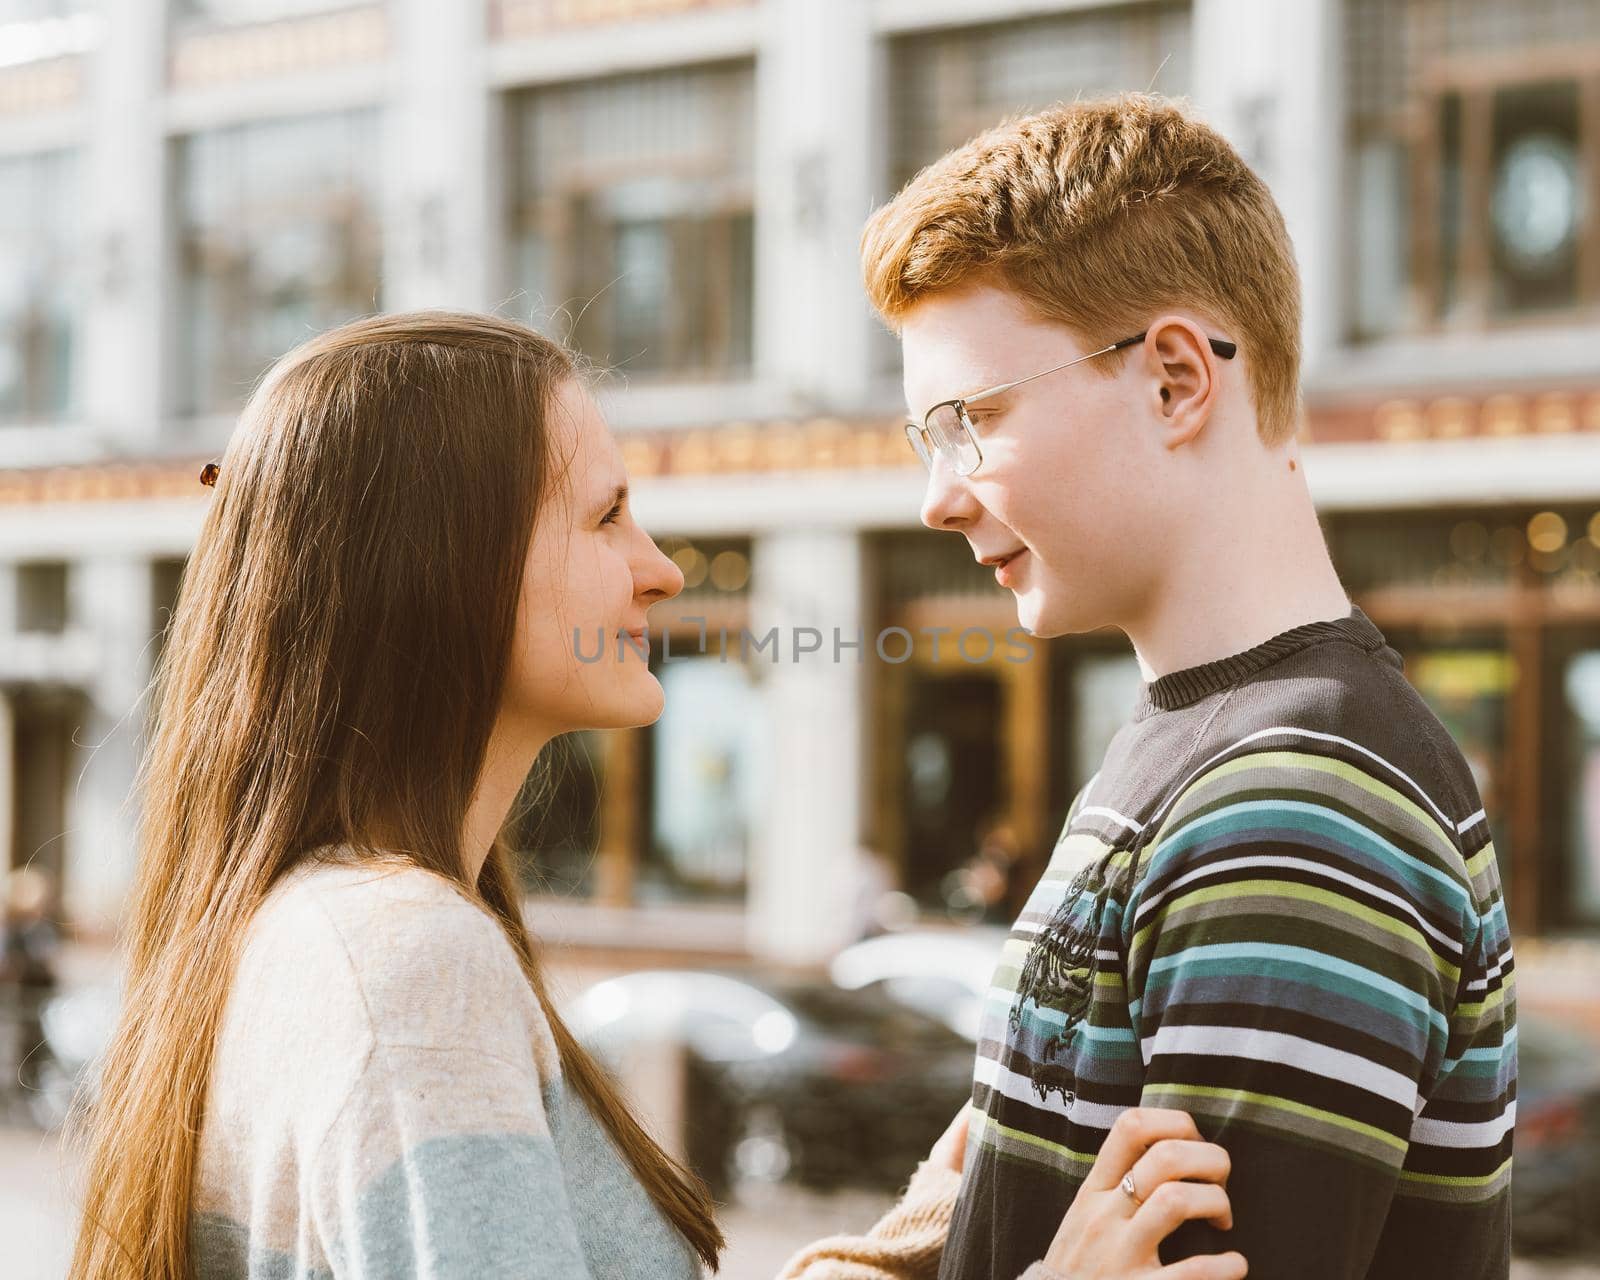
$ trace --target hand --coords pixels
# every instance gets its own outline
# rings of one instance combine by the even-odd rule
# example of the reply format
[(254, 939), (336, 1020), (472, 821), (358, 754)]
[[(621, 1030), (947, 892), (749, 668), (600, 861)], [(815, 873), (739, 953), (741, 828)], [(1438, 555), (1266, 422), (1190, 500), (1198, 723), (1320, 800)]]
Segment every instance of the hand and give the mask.
[[(1197, 1256), (1163, 1267), (1158, 1254), (1159, 1243), (1186, 1220), (1209, 1220), (1222, 1230), (1231, 1230), (1234, 1221), (1225, 1187), (1231, 1166), (1225, 1149), (1204, 1141), (1188, 1113), (1167, 1109), (1133, 1108), (1118, 1117), (1080, 1191), (1065, 1216), (1044, 1260), (1047, 1267), (1075, 1280), (1239, 1280), (1247, 1274), (1247, 1262), (1240, 1252)], [(1120, 1188), (1121, 1180), (1131, 1170), (1139, 1202)]]
[(959, 1174), (963, 1171), (970, 1103), (960, 1109), (951, 1123), (930, 1150), (927, 1163), (950, 1169)]

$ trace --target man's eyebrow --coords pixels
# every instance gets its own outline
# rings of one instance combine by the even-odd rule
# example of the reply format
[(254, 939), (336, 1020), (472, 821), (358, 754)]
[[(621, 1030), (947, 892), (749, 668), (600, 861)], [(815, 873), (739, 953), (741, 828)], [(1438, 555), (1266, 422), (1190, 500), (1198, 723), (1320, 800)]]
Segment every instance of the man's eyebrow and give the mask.
[(907, 407), (907, 419), (920, 422), (933, 405), (947, 403), (953, 400), (971, 398), (991, 389), (1006, 385), (1011, 380), (994, 377), (979, 383), (963, 393), (943, 396), (940, 400), (932, 402), (920, 417)]

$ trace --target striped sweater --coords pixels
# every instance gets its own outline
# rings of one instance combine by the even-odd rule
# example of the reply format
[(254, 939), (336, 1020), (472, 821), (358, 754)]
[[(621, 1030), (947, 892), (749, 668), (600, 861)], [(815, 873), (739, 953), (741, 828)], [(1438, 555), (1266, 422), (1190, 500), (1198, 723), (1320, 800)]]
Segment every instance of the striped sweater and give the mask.
[(1048, 1242), (1118, 1113), (1137, 1104), (1185, 1109), (1232, 1156), (1233, 1231), (1188, 1223), (1162, 1246), (1163, 1261), (1236, 1247), (1262, 1280), (1379, 1277), (1485, 1280), (1509, 1275), (1509, 1185), (1516, 1086), (1515, 1006), (1512, 956), (1493, 845), (1473, 780), (1459, 750), (1402, 675), (1402, 660), (1359, 608), (1345, 618), (1299, 626), (1235, 657), (1165, 676), (1144, 687), (1133, 719), (1112, 742), (1101, 769), (1074, 801), (1047, 869), (1014, 927), (994, 979), (980, 1033), (967, 1164), (939, 1274), (947, 1280), (1005, 1280)]

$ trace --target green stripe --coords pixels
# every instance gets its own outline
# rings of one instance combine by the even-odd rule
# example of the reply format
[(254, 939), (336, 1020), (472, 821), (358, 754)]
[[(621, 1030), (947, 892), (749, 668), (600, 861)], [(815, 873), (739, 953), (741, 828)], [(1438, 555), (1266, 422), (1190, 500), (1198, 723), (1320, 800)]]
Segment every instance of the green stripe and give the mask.
[(1146, 1084), (1144, 1094), (1171, 1098), (1192, 1097), (1247, 1102), (1269, 1109), (1278, 1110), (1303, 1118), (1317, 1120), (1339, 1129), (1361, 1134), (1403, 1153), (1408, 1149), (1407, 1141), (1379, 1128), (1321, 1109), (1287, 1099), (1244, 1090), (1205, 1086), (1189, 1086), (1178, 1084)]

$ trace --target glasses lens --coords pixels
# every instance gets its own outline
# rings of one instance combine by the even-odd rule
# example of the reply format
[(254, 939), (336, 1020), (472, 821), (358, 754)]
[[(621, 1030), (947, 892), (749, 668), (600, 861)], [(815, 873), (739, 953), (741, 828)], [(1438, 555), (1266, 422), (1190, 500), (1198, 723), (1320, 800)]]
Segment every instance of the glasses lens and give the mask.
[(931, 470), (932, 458), (926, 443), (922, 429), (913, 423), (907, 422), (905, 426), (905, 433), (914, 451), (925, 467)]
[(929, 414), (927, 425), (935, 447), (958, 475), (967, 475), (977, 468), (979, 457), (977, 448), (956, 407), (951, 404), (941, 404)]

